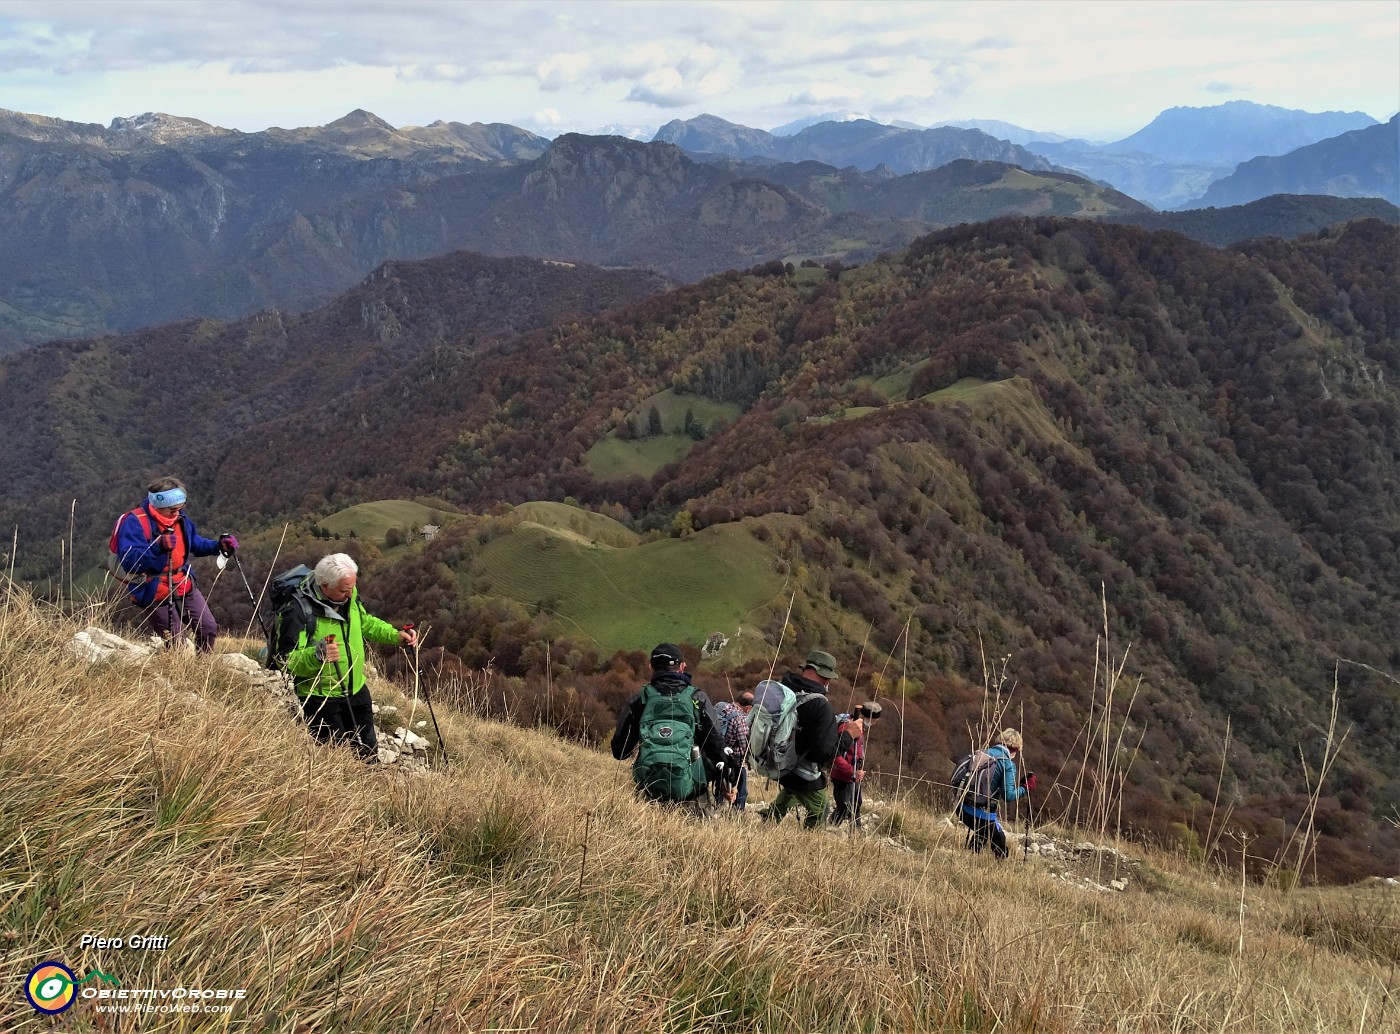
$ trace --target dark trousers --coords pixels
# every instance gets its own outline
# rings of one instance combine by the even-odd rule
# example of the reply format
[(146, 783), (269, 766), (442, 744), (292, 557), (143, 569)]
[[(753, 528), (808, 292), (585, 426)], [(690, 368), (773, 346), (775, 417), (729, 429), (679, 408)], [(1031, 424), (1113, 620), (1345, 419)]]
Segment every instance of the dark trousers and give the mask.
[(218, 630), (216, 622), (201, 591), (193, 585), (183, 597), (176, 597), (172, 605), (168, 600), (155, 603), (147, 607), (139, 608), (141, 624), (162, 638), (172, 642), (183, 638), (187, 628), (193, 630), (196, 650), (200, 652), (212, 652)]
[[(736, 810), (743, 811), (746, 805), (747, 797), (747, 765), (740, 767), (736, 786), (736, 796), (734, 802), (729, 806)], [(712, 790), (716, 806), (727, 805), (727, 792), (730, 787), (724, 779), (718, 779), (713, 784)]]
[(832, 788), (834, 803), (834, 809), (829, 821), (833, 825), (839, 825), (848, 818), (853, 819), (857, 818), (856, 799), (858, 784), (854, 782), (844, 782), (832, 779)]
[(301, 705), (309, 730), (320, 742), (329, 744), (344, 743), (349, 745), (369, 764), (378, 764), (377, 736), (374, 724), (371, 694), (366, 686), (348, 698), (341, 696), (309, 696), (301, 698)]
[(1009, 853), (1004, 831), (1000, 826), (995, 814), (972, 809), (965, 804), (960, 810), (962, 822), (969, 830), (966, 847), (975, 853), (979, 852), (990, 842), (994, 855), (1000, 859), (1006, 858)]

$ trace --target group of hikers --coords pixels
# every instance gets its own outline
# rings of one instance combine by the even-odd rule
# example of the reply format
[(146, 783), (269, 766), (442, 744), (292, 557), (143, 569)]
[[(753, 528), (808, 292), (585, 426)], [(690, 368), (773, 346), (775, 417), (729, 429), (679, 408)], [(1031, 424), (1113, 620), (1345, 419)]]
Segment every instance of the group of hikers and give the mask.
[[(611, 742), (612, 755), (620, 761), (633, 757), (633, 778), (638, 793), (646, 799), (686, 807), (702, 815), (709, 803), (745, 810), (749, 767), (777, 782), (779, 792), (763, 814), (763, 821), (778, 823), (798, 806), (805, 812), (804, 827), (860, 825), (866, 752), (871, 724), (881, 719), (882, 706), (874, 701), (859, 704), (849, 714), (837, 714), (829, 698), (830, 686), (839, 676), (834, 656), (822, 649), (811, 650), (797, 671), (788, 671), (780, 681), (762, 680), (754, 691), (742, 691), (735, 701), (713, 704), (705, 692), (694, 686), (681, 650), (672, 643), (660, 643), (650, 652), (651, 680), (622, 705)], [(998, 818), (999, 804), (1020, 799), (1036, 786), (1033, 772), (1017, 779), (1017, 765), (1023, 743), (1019, 730), (1005, 729), (987, 749), (973, 752), (954, 769), (958, 814), (968, 830), (967, 847), (977, 853), (989, 844), (998, 859), (1008, 856), (1006, 837)]]
[[(776, 782), (779, 791), (762, 818), (775, 824), (800, 806), (805, 828), (861, 824), (866, 755), (871, 729), (883, 712), (879, 702), (867, 701), (840, 715), (829, 700), (830, 686), (840, 676), (832, 653), (810, 650), (799, 668), (717, 704), (695, 685), (680, 647), (663, 641), (650, 652), (650, 680), (621, 706), (610, 751), (617, 760), (631, 759), (636, 792), (644, 798), (707, 813), (710, 807), (745, 811), (750, 770)], [(365, 663), (365, 642), (416, 648), (418, 636), (412, 625), (397, 627), (367, 612), (358, 598), (356, 561), (337, 552), (281, 575), (272, 585), (273, 619), (267, 633), (267, 664), (289, 672), (309, 732), (324, 744), (347, 744), (370, 765), (380, 763)], [(172, 645), (191, 633), (196, 651), (211, 652), (219, 629), (191, 569), (192, 558), (214, 556), (237, 563), (238, 539), (230, 532), (213, 539), (200, 536), (186, 511), (187, 489), (176, 477), (162, 477), (148, 484), (146, 502), (117, 518), (109, 543), (111, 572), (125, 584), (135, 620)], [(1016, 778), (1023, 741), (1018, 730), (1006, 729), (988, 747), (966, 756), (954, 771), (958, 815), (968, 830), (967, 847), (976, 852), (989, 845), (997, 858), (1009, 853), (997, 808), (1036, 789), (1034, 773)]]
[[(750, 767), (777, 781), (779, 791), (763, 818), (777, 823), (797, 805), (805, 809), (807, 826), (848, 821), (859, 826), (866, 737), (865, 722), (880, 718), (881, 705), (863, 702), (851, 714), (837, 715), (828, 698), (828, 688), (838, 673), (833, 655), (818, 649), (809, 653), (798, 671), (788, 671), (780, 681), (763, 680), (754, 691), (744, 691), (734, 700), (713, 704), (706, 693), (694, 686), (681, 650), (672, 643), (660, 643), (650, 652), (651, 676), (647, 684), (622, 705), (611, 743), (612, 756), (623, 761), (635, 754), (633, 777), (639, 793), (649, 799), (686, 806), (700, 813), (709, 804), (745, 811)], [(828, 778), (836, 801), (835, 810), (827, 810)]]

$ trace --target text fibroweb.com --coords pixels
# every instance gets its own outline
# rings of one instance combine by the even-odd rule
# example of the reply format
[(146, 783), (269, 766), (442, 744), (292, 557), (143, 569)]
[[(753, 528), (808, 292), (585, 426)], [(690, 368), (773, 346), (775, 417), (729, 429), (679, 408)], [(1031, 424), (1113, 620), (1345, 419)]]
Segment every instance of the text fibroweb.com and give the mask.
[(245, 999), (246, 989), (202, 989), (178, 987), (173, 989), (157, 988), (86, 989), (81, 992), (82, 997), (91, 1000), (99, 1013), (186, 1013), (215, 1014), (232, 1012), (234, 1002)]

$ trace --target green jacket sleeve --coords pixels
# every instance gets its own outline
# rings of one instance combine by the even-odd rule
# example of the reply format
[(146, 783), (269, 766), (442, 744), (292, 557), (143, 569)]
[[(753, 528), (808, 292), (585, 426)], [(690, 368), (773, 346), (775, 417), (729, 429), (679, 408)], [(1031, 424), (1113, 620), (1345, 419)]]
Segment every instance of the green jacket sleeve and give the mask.
[[(316, 657), (316, 644), (322, 636), (316, 635), (310, 630), (304, 630), (298, 635), (297, 646), (287, 653), (285, 669), (295, 677), (302, 678), (310, 678), (320, 674), (325, 663)], [(318, 631), (320, 622), (317, 622)]]
[(370, 614), (360, 606), (362, 636), (367, 640), (383, 644), (398, 644), (400, 637), (399, 630), (387, 622)]

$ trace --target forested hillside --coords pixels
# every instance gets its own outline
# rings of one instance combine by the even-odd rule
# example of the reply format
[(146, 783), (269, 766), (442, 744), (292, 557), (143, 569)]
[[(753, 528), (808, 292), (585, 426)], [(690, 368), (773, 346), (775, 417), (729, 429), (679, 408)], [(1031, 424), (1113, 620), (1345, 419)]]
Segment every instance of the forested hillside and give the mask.
[[(361, 110), (322, 128), (245, 134), (165, 115), (123, 121), (111, 130), (0, 110), (0, 354), (47, 340), (82, 337), (189, 318), (235, 318), (270, 306), (297, 311), (322, 303), (386, 260), (430, 257), (466, 248), (502, 257), (519, 255), (656, 269), (673, 278), (691, 279), (776, 258), (870, 258), (941, 225), (1011, 213), (1085, 215), (1145, 209), (1129, 198), (1075, 177), (1045, 177), (1000, 164), (975, 184), (919, 176), (891, 191), (878, 176), (863, 185), (873, 205), (826, 210), (819, 176), (809, 197), (797, 183), (767, 183), (762, 167), (700, 164), (669, 143), (644, 144), (617, 137), (566, 134), (551, 143), (509, 126), (443, 124), (400, 130)], [(935, 132), (995, 142), (981, 134), (948, 129)], [(967, 151), (980, 157), (1008, 157), (995, 148)]]
[[(1129, 766), (1124, 822), (1156, 837), (1193, 837), (1219, 805), (1252, 837), (1251, 866), (1275, 852), (1303, 813), (1308, 779), (1321, 760), (1334, 685), (1347, 741), (1318, 804), (1319, 873), (1347, 879), (1400, 861), (1391, 808), (1400, 797), (1400, 701), (1393, 630), (1400, 615), (1400, 438), (1397, 228), (1372, 220), (1294, 242), (1269, 240), (1222, 252), (1171, 234), (1055, 218), (958, 226), (860, 268), (792, 269), (774, 262), (472, 350), (464, 326), (423, 311), (424, 296), (379, 296), (374, 319), (346, 319), (326, 338), (312, 319), (288, 329), (287, 350), (310, 357), (384, 346), (375, 374), (192, 443), (168, 430), (129, 466), (82, 475), (81, 459), (100, 429), (80, 422), (62, 443), (7, 415), (13, 451), (5, 520), (50, 531), (67, 526), (69, 498), (114, 500), (153, 468), (175, 467), (190, 479), (207, 519), (258, 528), (378, 498), (432, 496), (481, 515), (454, 524), (429, 545), (391, 555), (360, 542), (375, 600), (432, 622), (439, 646), (520, 677), (512, 713), (531, 705), (540, 642), (550, 643), (551, 679), (569, 679), (580, 732), (596, 734), (637, 673), (579, 640), (550, 602), (504, 605), (479, 585), (482, 549), (513, 528), (506, 504), (569, 498), (662, 537), (733, 524), (766, 548), (784, 587), (755, 619), (775, 642), (792, 599), (787, 651), (828, 646), (901, 716), (901, 735), (876, 744), (874, 763), (942, 778), (980, 708), (984, 680), (1001, 685), (1047, 768), (1072, 785), (1104, 664), (1125, 672), (1113, 713)], [(62, 397), (114, 426), (138, 426), (139, 391), (90, 395), (89, 365), (144, 346), (110, 341), (69, 348), (62, 379), (35, 366), (31, 413)], [(640, 450), (673, 434), (674, 458), (619, 480), (600, 474), (598, 447)], [(231, 327), (171, 328), (151, 337), (219, 356), (256, 331), (252, 322)], [(649, 418), (666, 391), (710, 416), (684, 435)], [(42, 546), (23, 545), (20, 562), (54, 569)], [(613, 590), (601, 575), (593, 587), (603, 602)], [(255, 546), (246, 562), (271, 563)]]

